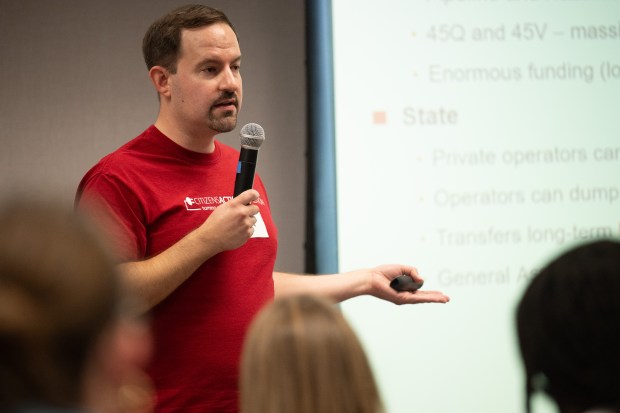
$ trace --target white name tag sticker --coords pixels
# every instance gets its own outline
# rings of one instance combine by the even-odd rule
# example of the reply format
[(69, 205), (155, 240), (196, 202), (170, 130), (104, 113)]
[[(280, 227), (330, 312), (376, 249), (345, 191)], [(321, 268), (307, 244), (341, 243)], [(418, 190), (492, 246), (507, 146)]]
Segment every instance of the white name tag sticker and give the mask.
[(251, 238), (267, 238), (269, 237), (266, 226), (263, 219), (262, 218), (260, 212), (255, 215), (255, 216), (257, 220), (254, 226), (254, 232)]

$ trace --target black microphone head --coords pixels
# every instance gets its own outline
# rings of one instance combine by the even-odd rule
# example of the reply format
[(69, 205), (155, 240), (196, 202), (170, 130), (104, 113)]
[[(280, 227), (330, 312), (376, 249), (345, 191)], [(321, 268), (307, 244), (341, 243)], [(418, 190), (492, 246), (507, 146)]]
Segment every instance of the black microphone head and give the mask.
[(264, 141), (265, 140), (265, 136), (263, 128), (259, 125), (255, 123), (248, 123), (241, 128), (240, 135), (241, 147), (248, 149), (258, 150)]

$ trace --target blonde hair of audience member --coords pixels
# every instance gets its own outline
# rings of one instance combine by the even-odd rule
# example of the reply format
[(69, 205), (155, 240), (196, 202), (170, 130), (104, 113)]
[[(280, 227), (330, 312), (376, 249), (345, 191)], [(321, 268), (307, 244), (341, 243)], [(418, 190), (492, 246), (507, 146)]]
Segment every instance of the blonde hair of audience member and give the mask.
[(299, 295), (277, 298), (260, 312), (252, 323), (244, 345), (241, 366), (241, 413), (376, 413), (384, 411), (377, 386), (366, 355), (356, 335), (339, 310), (329, 300), (311, 295)]
[(141, 369), (151, 355), (151, 339), (148, 327), (129, 315), (125, 297), (115, 271), (115, 264), (90, 226), (72, 211), (46, 201), (36, 200), (6, 201), (0, 209), (0, 411), (18, 411), (31, 408), (66, 408), (97, 412), (145, 411), (150, 406), (148, 381)]

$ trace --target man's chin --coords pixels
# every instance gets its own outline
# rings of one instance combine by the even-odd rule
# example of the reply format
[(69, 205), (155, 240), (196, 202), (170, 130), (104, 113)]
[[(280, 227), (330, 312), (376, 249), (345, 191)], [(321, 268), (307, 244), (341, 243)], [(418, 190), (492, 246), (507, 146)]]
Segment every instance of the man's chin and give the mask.
[(209, 126), (211, 129), (219, 133), (231, 132), (235, 128), (237, 123), (237, 119), (236, 115), (232, 115), (217, 119), (210, 119)]

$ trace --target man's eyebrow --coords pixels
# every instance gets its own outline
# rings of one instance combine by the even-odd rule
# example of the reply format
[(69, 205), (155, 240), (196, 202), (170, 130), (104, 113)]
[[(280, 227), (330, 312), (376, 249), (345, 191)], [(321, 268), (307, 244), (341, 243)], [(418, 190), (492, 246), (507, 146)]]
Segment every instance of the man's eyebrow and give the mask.
[[(222, 60), (224, 59), (209, 57), (206, 58), (198, 62), (197, 66), (202, 66), (208, 64), (220, 64), (224, 61)], [(241, 55), (240, 55), (231, 61), (233, 62), (231, 63), (237, 63), (241, 61)]]

